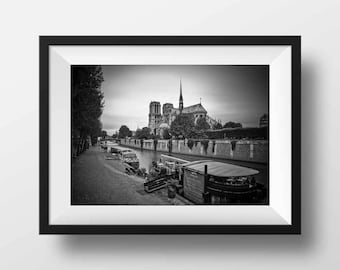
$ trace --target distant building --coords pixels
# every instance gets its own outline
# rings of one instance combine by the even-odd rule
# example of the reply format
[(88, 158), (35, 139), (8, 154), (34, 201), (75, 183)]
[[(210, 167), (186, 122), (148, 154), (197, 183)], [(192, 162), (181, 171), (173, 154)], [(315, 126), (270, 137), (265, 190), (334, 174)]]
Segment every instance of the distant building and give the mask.
[(207, 112), (201, 103), (200, 103), (186, 107), (184, 107), (184, 104), (182, 92), (182, 83), (180, 80), (180, 86), (179, 107), (175, 109), (172, 103), (167, 103), (163, 104), (162, 112), (161, 110), (161, 106), (160, 102), (156, 101), (151, 101), (149, 107), (149, 123), (148, 127), (151, 129), (151, 134), (158, 135), (162, 135), (164, 129), (169, 129), (172, 123), (175, 119), (177, 115), (182, 114), (192, 114), (196, 122), (200, 118), (205, 118), (211, 128), (217, 123), (217, 121), (208, 116)]
[(160, 102), (155, 101), (151, 101), (149, 107), (149, 124), (148, 126), (152, 134), (155, 134), (156, 129), (157, 129), (162, 122), (161, 106)]
[(262, 115), (259, 121), (259, 127), (267, 127), (269, 124), (269, 119), (268, 114), (264, 114), (263, 117)]

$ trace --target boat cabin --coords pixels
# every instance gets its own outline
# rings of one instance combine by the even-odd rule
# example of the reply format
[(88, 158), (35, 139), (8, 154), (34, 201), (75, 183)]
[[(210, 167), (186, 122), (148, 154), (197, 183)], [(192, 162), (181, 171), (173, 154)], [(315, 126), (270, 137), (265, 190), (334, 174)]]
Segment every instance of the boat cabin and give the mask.
[(174, 174), (178, 173), (182, 165), (189, 162), (186, 160), (185, 160), (171, 156), (162, 154), (160, 160), (160, 162), (156, 165), (161, 168), (165, 168), (167, 172), (167, 174)]
[(127, 152), (134, 152), (131, 149), (123, 147), (116, 145), (118, 146), (113, 146), (111, 150), (111, 152), (117, 154), (121, 154)]
[(132, 168), (137, 169), (139, 168), (139, 160), (136, 154), (132, 151), (124, 151), (120, 153), (121, 160), (125, 163), (132, 167)]
[(257, 192), (257, 188), (255, 176), (259, 171), (249, 168), (225, 163), (208, 160), (200, 160), (183, 164), (180, 177), (183, 179), (183, 188), (185, 197), (198, 204), (206, 204), (204, 203), (215, 204), (239, 203), (252, 201)]

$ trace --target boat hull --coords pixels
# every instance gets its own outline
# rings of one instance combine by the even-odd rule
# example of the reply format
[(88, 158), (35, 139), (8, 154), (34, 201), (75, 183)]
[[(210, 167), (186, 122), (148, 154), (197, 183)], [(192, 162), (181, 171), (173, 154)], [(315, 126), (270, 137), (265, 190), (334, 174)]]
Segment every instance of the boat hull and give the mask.
[(131, 162), (124, 162), (127, 164), (133, 168), (136, 169), (140, 168), (139, 167), (139, 161), (135, 161)]

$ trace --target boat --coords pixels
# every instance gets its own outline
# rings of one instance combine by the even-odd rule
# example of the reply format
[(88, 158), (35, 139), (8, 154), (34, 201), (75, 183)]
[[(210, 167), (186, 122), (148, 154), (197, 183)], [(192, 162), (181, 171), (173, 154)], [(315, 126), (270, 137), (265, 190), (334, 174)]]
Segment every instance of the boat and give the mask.
[(188, 162), (189, 161), (163, 154), (158, 162), (154, 161), (153, 163), (153, 167), (151, 168), (146, 181), (144, 184), (144, 190), (149, 193), (169, 186), (173, 186), (176, 192), (181, 190), (182, 186), (178, 178), (180, 165)]
[(240, 203), (258, 202), (263, 192), (264, 187), (256, 182), (256, 175), (260, 173), (257, 170), (241, 166), (209, 160), (201, 160), (199, 161), (189, 162), (182, 165), (182, 169), (180, 172), (180, 176), (183, 180), (184, 196), (198, 204), (203, 204), (207, 203), (212, 204), (217, 204)]
[(136, 154), (137, 153), (135, 153), (131, 151), (124, 151), (120, 153), (121, 160), (125, 163), (132, 167), (132, 168), (137, 169), (139, 168), (139, 160)]
[(110, 153), (112, 152), (112, 148), (118, 146), (118, 144), (116, 142), (108, 140), (104, 140), (100, 142), (100, 145), (102, 149), (106, 152)]
[(118, 145), (114, 145), (113, 147), (112, 145), (111, 152), (112, 153), (117, 154), (121, 154), (125, 152), (134, 152), (130, 149), (125, 147), (122, 147)]
[(150, 179), (144, 183), (144, 190), (149, 193), (153, 192), (160, 189), (167, 187), (169, 182), (172, 178), (172, 176), (170, 175), (163, 175), (163, 176), (151, 179)]
[(113, 156), (117, 156), (122, 162), (128, 165), (132, 168), (130, 169), (137, 170), (139, 167), (139, 160), (135, 152), (131, 149), (124, 147), (122, 147), (118, 145), (114, 145), (111, 149), (111, 152)]
[(157, 164), (158, 166), (159, 167), (164, 168), (167, 170), (167, 174), (178, 174), (180, 168), (182, 164), (185, 164), (189, 162), (189, 161), (171, 156), (163, 154), (162, 153), (160, 160), (161, 161)]

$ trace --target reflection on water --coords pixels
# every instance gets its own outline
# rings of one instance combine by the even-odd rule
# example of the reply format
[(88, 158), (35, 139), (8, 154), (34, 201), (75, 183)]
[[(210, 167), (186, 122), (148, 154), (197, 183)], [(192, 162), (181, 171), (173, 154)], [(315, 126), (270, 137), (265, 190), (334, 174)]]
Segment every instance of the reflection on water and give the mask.
[(147, 150), (132, 149), (136, 154), (139, 160), (140, 164), (140, 168), (145, 168), (148, 173), (152, 166), (152, 161), (159, 161), (160, 157), (161, 157), (161, 153), (159, 152)]
[[(140, 164), (140, 168), (145, 168), (148, 173), (152, 165), (152, 161), (159, 161), (162, 154), (170, 155), (176, 157), (186, 160), (190, 161), (201, 160), (205, 160), (208, 158), (204, 157), (194, 156), (178, 154), (171, 154), (164, 152), (158, 152), (150, 150), (143, 150), (131, 148), (136, 154), (139, 160)], [(268, 165), (266, 164), (255, 163), (240, 161), (229, 160), (217, 158), (213, 158), (209, 157), (208, 159), (231, 164), (242, 166), (254, 169), (259, 171), (259, 174), (255, 177), (257, 182), (261, 183), (266, 187), (268, 187)], [(126, 145), (125, 147), (129, 148)]]

